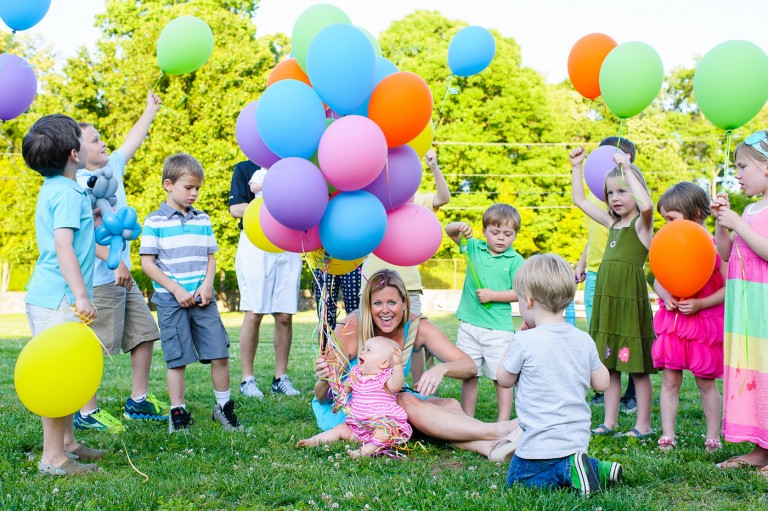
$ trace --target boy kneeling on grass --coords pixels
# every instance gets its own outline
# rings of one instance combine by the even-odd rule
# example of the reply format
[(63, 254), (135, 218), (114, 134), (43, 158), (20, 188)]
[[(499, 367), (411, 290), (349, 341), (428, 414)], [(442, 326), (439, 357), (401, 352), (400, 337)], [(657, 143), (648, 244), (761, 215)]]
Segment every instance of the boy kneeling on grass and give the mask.
[(588, 495), (620, 480), (622, 469), (620, 463), (599, 461), (586, 455), (590, 438), (591, 413), (585, 398), (591, 385), (597, 391), (604, 391), (609, 385), (609, 372), (599, 359), (594, 342), (589, 335), (565, 322), (563, 316), (564, 309), (574, 299), (575, 285), (572, 267), (561, 257), (552, 253), (532, 256), (519, 269), (514, 278), (514, 288), (518, 294), (521, 314), (529, 329), (516, 333), (497, 370), (497, 382), (504, 387), (517, 386), (515, 405), (523, 434), (508, 471), (507, 485), (520, 484), (535, 488), (573, 487)]

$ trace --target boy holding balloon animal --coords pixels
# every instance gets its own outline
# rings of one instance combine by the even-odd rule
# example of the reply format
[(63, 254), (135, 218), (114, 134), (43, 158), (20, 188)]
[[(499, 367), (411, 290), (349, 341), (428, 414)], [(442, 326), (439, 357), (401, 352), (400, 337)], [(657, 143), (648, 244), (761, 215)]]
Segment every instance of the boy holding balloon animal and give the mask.
[[(92, 303), (92, 287), (95, 252), (94, 219), (87, 193), (76, 181), (76, 170), (85, 167), (88, 153), (79, 125), (66, 115), (47, 115), (35, 122), (23, 139), (22, 154), (27, 166), (41, 174), (45, 179), (38, 196), (35, 218), (37, 244), (40, 252), (25, 298), (27, 316), (33, 336), (62, 323), (82, 321), (89, 325), (96, 317), (97, 312)], [(99, 469), (96, 464), (82, 464), (78, 460), (96, 460), (104, 457), (106, 451), (88, 448), (74, 439), (72, 413), (63, 417), (41, 417), (43, 430), (43, 453), (38, 467), (39, 473), (58, 476), (88, 473)]]
[(511, 319), (511, 302), (519, 300), (513, 288), (513, 278), (525, 259), (511, 247), (521, 226), (521, 217), (516, 208), (507, 204), (494, 204), (483, 213), (482, 222), (485, 241), (474, 239), (471, 227), (463, 222), (452, 222), (444, 229), (452, 240), (462, 247), (465, 237), (469, 261), (474, 265), (475, 273), (468, 266), (458, 310), (456, 314), (461, 323), (458, 330), (456, 346), (472, 358), (477, 368), (477, 375), (462, 382), (461, 401), (464, 412), (473, 418), (478, 394), (478, 385), (482, 367), (485, 362), (487, 377), (494, 381), (497, 393), (498, 421), (509, 421), (513, 402), (513, 392), (511, 388), (501, 386), (496, 379), (496, 370), (514, 335), (514, 329)]
[(204, 178), (204, 168), (193, 156), (181, 153), (165, 158), (162, 174), (162, 182), (168, 198), (158, 210), (151, 212), (145, 219), (140, 250), (142, 270), (152, 279), (155, 292), (151, 300), (156, 304), (164, 358), (168, 369), (167, 380), (171, 407), (169, 421), (169, 433), (188, 430), (193, 421), (185, 403), (185, 370), (187, 365), (198, 361), (211, 366), (215, 400), (212, 417), (227, 431), (243, 429), (234, 412), (235, 404), (230, 395), (230, 378), (228, 360), (229, 338), (221, 320), (213, 294), (213, 281), (216, 271), (215, 253), (218, 249), (209, 216), (193, 207)]

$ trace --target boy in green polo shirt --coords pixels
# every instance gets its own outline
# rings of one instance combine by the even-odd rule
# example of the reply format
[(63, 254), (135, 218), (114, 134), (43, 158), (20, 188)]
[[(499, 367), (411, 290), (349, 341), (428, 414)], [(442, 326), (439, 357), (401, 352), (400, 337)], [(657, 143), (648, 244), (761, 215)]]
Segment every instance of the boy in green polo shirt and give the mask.
[(470, 416), (474, 416), (478, 392), (478, 384), (484, 363), (486, 376), (494, 381), (497, 393), (498, 421), (509, 420), (513, 402), (513, 389), (501, 387), (496, 380), (496, 369), (514, 335), (511, 317), (511, 302), (519, 300), (512, 285), (515, 274), (525, 260), (511, 247), (520, 229), (521, 217), (516, 208), (507, 204), (494, 204), (485, 211), (482, 218), (484, 241), (472, 238), (472, 228), (464, 222), (454, 222), (446, 226), (446, 234), (459, 245), (462, 237), (467, 238), (467, 254), (481, 285), (477, 286), (468, 266), (460, 302), (456, 315), (461, 322), (458, 332), (456, 345), (473, 359), (478, 369), (477, 376), (463, 381), (461, 394), (463, 411)]

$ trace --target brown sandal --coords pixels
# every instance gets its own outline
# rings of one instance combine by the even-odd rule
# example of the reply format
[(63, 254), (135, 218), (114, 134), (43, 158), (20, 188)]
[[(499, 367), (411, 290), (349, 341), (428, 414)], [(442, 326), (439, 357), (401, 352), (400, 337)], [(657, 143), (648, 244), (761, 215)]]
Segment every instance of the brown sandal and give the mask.
[(756, 468), (756, 466), (749, 463), (745, 461), (738, 456), (733, 456), (724, 461), (716, 464), (717, 467), (723, 469), (729, 469), (752, 468)]

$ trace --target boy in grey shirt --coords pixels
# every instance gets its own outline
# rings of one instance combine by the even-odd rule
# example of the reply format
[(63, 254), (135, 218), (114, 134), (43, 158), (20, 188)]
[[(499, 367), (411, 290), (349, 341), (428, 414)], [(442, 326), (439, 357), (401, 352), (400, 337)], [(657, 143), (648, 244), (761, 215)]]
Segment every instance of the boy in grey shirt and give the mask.
[(591, 386), (600, 392), (609, 386), (609, 373), (600, 361), (593, 341), (589, 335), (564, 322), (563, 311), (574, 298), (575, 288), (572, 269), (562, 257), (552, 254), (535, 255), (526, 261), (515, 275), (513, 288), (518, 292), (521, 314), (529, 328), (515, 335), (497, 370), (498, 385), (509, 387), (517, 385), (515, 404), (523, 435), (508, 470), (507, 485), (520, 484), (531, 487), (574, 487), (586, 495), (600, 490), (600, 485), (619, 481), (622, 470), (620, 463), (599, 461), (586, 455), (590, 434), (591, 413), (585, 398)]

